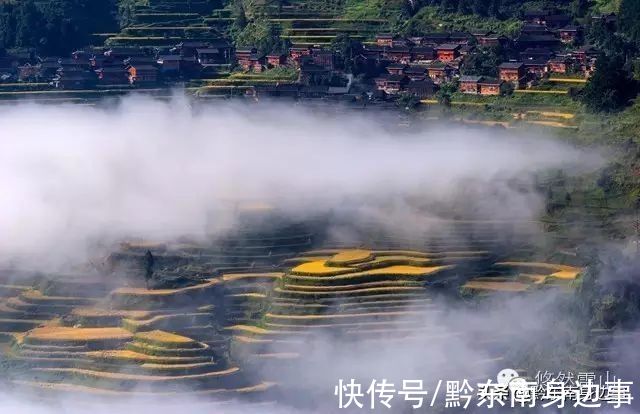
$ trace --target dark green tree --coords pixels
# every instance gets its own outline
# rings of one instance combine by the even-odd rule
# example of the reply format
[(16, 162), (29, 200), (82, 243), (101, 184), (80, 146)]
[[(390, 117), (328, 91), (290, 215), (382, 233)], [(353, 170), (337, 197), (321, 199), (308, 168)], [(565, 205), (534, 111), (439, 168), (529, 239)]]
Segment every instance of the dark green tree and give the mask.
[(464, 57), (461, 70), (464, 75), (468, 75), (489, 76), (493, 77), (497, 76), (497, 66), (506, 59), (506, 55), (502, 47), (497, 46), (495, 47), (479, 47)]
[(603, 54), (597, 59), (595, 71), (587, 83), (583, 91), (582, 97), (582, 101), (589, 110), (596, 112), (607, 112), (616, 111), (626, 106), (637, 94), (637, 83), (633, 78), (631, 73), (625, 67), (625, 59), (618, 55), (614, 56), (609, 56)]
[(42, 31), (44, 22), (44, 17), (38, 8), (37, 8), (35, 0), (26, 0), (18, 4), (15, 11), (16, 15), (15, 46), (25, 48), (38, 46), (42, 41)]
[(154, 264), (155, 260), (151, 252), (149, 250), (145, 253), (143, 266), (144, 266), (144, 273), (145, 283), (148, 290), (152, 279), (154, 271)]
[(619, 29), (632, 41), (637, 44), (640, 44), (640, 0), (621, 0), (618, 18)]

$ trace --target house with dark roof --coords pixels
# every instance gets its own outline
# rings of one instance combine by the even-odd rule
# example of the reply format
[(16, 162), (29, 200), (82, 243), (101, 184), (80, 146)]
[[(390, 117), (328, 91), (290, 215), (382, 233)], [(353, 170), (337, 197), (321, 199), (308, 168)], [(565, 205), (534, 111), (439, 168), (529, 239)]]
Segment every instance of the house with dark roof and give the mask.
[(218, 64), (223, 64), (228, 63), (229, 59), (229, 55), (228, 50), (224, 49), (209, 47), (204, 48), (196, 48), (194, 56), (199, 64), (203, 65)]
[(455, 72), (454, 68), (447, 64), (442, 62), (437, 61), (427, 65), (427, 71), (430, 78), (437, 84), (449, 81), (454, 73)]
[(53, 80), (53, 83), (56, 88), (71, 90), (81, 90), (95, 88), (97, 81), (97, 76), (93, 71), (75, 70), (64, 70), (59, 72)]
[(406, 76), (412, 81), (423, 81), (427, 79), (431, 80), (428, 75), (428, 67), (425, 65), (410, 65), (403, 71)]
[(422, 36), (423, 40), (423, 44), (434, 44), (436, 45), (446, 43), (449, 41), (450, 35), (449, 33), (441, 32), (435, 32), (431, 33), (428, 33)]
[(436, 47), (437, 59), (443, 62), (447, 62), (451, 61), (455, 59), (460, 55), (460, 51), (461, 45), (456, 43), (446, 43)]
[(247, 47), (239, 48), (235, 49), (235, 57), (239, 66), (241, 66), (244, 70), (248, 70), (251, 65), (251, 57), (257, 53), (257, 48), (252, 46)]
[(398, 94), (402, 89), (404, 85), (408, 82), (408, 78), (403, 75), (395, 75), (387, 74), (379, 77), (374, 80), (377, 90), (383, 91), (387, 94), (391, 95)]
[(129, 77), (129, 72), (123, 67), (107, 67), (105, 68), (101, 68), (94, 70), (98, 78), (98, 83), (104, 85), (126, 85), (130, 84)]
[(458, 88), (460, 92), (467, 94), (479, 94), (479, 83), (483, 76), (469, 75), (460, 76)]
[(314, 64), (321, 66), (329, 70), (335, 70), (335, 55), (333, 51), (321, 48), (312, 49), (311, 57)]
[(525, 83), (525, 78), (526, 72), (524, 64), (521, 62), (504, 62), (499, 65), (499, 79), (505, 82), (511, 83), (517, 87), (523, 87)]
[(411, 60), (411, 52), (409, 47), (405, 46), (400, 46), (398, 47), (385, 48), (382, 55), (386, 59), (390, 60), (394, 62), (408, 64)]
[(503, 82), (498, 79), (486, 77), (482, 77), (482, 79), (478, 82), (479, 90), (479, 95), (501, 95), (501, 89)]
[(572, 44), (577, 43), (581, 41), (583, 37), (583, 30), (581, 26), (570, 25), (558, 30), (559, 37), (561, 42), (567, 44)]
[(520, 59), (524, 61), (529, 60), (540, 60), (549, 59), (553, 57), (554, 53), (551, 49), (543, 47), (535, 47), (531, 48), (528, 48), (520, 53)]
[(149, 65), (131, 65), (127, 68), (129, 76), (128, 75), (130, 84), (138, 85), (149, 86), (157, 84), (158, 80), (158, 74), (159, 70), (155, 66)]
[(501, 87), (503, 83), (501, 80), (493, 78), (481, 76), (461, 76), (459, 82), (459, 92), (470, 94), (491, 95), (499, 95), (501, 92)]
[(266, 56), (267, 64), (270, 68), (285, 66), (287, 63), (287, 55), (282, 53), (273, 53)]
[(409, 66), (408, 65), (399, 63), (392, 63), (386, 67), (386, 69), (389, 74), (396, 75), (400, 75), (404, 74), (405, 69)]
[(569, 68), (571, 64), (571, 59), (567, 57), (556, 57), (549, 60), (548, 63), (549, 71), (553, 73), (558, 73), (563, 74), (567, 73)]
[(157, 60), (161, 73), (166, 74), (178, 74), (181, 69), (183, 57), (179, 55), (170, 54), (168, 55), (158, 55)]
[(331, 71), (321, 66), (311, 63), (305, 63), (300, 67), (299, 78), (299, 83), (305, 85), (319, 85), (324, 84), (328, 82), (331, 76)]
[(548, 71), (548, 60), (544, 59), (539, 60), (528, 60), (523, 62), (525, 69), (526, 73), (531, 76), (537, 78), (542, 78)]
[(543, 23), (548, 27), (552, 28), (556, 28), (563, 27), (567, 25), (571, 22), (571, 17), (565, 14), (551, 14), (543, 18)]
[(389, 33), (381, 33), (376, 35), (376, 45), (382, 47), (392, 47), (393, 45), (393, 41), (399, 39), (399, 36)]
[(559, 46), (560, 42), (558, 38), (554, 35), (545, 33), (543, 34), (522, 34), (517, 38), (515, 42), (517, 47), (522, 50), (529, 48), (554, 48)]
[(422, 99), (433, 97), (438, 88), (431, 79), (427, 78), (426, 79), (417, 81), (409, 81), (405, 86), (403, 91), (407, 93)]
[(434, 48), (429, 46), (415, 46), (410, 49), (411, 55), (411, 60), (419, 62), (428, 62), (434, 60), (436, 56), (436, 52)]

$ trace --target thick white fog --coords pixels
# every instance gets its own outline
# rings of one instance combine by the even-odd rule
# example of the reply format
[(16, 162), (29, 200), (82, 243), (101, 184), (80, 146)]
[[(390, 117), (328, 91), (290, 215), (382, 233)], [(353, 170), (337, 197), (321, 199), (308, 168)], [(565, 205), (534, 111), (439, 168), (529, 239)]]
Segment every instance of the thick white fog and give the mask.
[[(238, 201), (267, 203), (290, 214), (303, 215), (354, 204), (364, 217), (385, 217), (396, 229), (410, 228), (423, 218), (410, 202), (422, 204), (459, 201), (474, 212), (498, 219), (516, 214), (521, 218), (534, 218), (542, 203), (526, 181), (515, 186), (509, 181), (551, 168), (592, 168), (600, 159), (539, 135), (528, 136), (442, 125), (408, 131), (376, 116), (364, 114), (337, 116), (318, 115), (309, 110), (276, 105), (254, 105), (216, 104), (194, 109), (182, 98), (166, 103), (143, 98), (129, 98), (115, 109), (69, 106), (18, 105), (0, 112), (0, 258), (19, 259), (51, 266), (83, 259), (91, 246), (128, 236), (169, 239), (184, 235), (199, 236), (231, 227)], [(391, 203), (390, 211), (377, 210), (377, 203)]]
[[(24, 105), (4, 109), (0, 114), (0, 260), (46, 268), (84, 261), (95, 246), (130, 237), (171, 240), (183, 236), (208, 236), (232, 227), (238, 203), (265, 203), (288, 214), (302, 217), (331, 210), (357, 215), (364, 220), (383, 221), (398, 232), (421, 226), (432, 217), (425, 206), (440, 210), (455, 209), (479, 218), (533, 220), (540, 214), (544, 199), (534, 189), (532, 174), (560, 167), (571, 173), (595, 169), (604, 162), (599, 154), (587, 153), (540, 134), (466, 128), (440, 124), (412, 130), (366, 113), (331, 116), (275, 104), (263, 105), (212, 104), (194, 109), (182, 98), (166, 103), (143, 98), (129, 98), (116, 108)], [(398, 341), (393, 348), (345, 342), (328, 336), (309, 344), (310, 363), (283, 365), (284, 372), (255, 372), (256, 377), (290, 378), (291, 392), (284, 404), (253, 407), (238, 404), (204, 408), (199, 398), (180, 397), (179, 407), (146, 401), (111, 402), (71, 397), (43, 404), (15, 395), (0, 395), (0, 410), (24, 414), (134, 411), (139, 413), (192, 412), (229, 413), (260, 412), (275, 414), (301, 412), (291, 407), (299, 398), (317, 398), (321, 413), (336, 409), (332, 388), (340, 377), (412, 379), (487, 379), (505, 366), (499, 361), (481, 365), (490, 355), (479, 339), (490, 335), (506, 336), (521, 352), (542, 352), (528, 347), (541, 342), (549, 347), (563, 346), (566, 330), (561, 315), (562, 301), (550, 295), (504, 301), (478, 312), (460, 311), (442, 304), (443, 312), (436, 323), (445, 335), (466, 334), (453, 340), (439, 342), (434, 340)], [(461, 376), (444, 378), (445, 372)]]

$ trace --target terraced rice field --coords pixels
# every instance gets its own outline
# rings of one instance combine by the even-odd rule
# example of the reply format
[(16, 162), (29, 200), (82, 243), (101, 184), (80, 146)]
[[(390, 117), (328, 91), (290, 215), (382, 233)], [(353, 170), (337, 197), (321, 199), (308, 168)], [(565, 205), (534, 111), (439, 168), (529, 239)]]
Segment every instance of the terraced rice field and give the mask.
[[(64, 278), (0, 285), (0, 327), (10, 347), (8, 356), (20, 374), (11, 376), (15, 386), (26, 392), (66, 393), (75, 392), (106, 396), (131, 394), (171, 396), (184, 387), (199, 395), (223, 398), (237, 397), (270, 400), (282, 379), (277, 373), (309, 358), (317, 339), (331, 337), (390, 346), (398, 341), (412, 339), (446, 343), (466, 334), (440, 324), (443, 313), (438, 297), (443, 290), (484, 295), (496, 293), (523, 294), (543, 288), (570, 287), (581, 269), (566, 265), (497, 259), (491, 251), (472, 247), (456, 235), (428, 240), (429, 249), (415, 248), (405, 241), (372, 235), (378, 249), (340, 247), (310, 250), (311, 235), (301, 232), (289, 237), (251, 237), (242, 233), (214, 250), (194, 245), (170, 246), (128, 242), (110, 259), (137, 265), (147, 249), (153, 250), (162, 269), (161, 276), (170, 279), (177, 275), (190, 279), (191, 284), (155, 288), (104, 286), (94, 280), (68, 280)], [(479, 245), (491, 246), (492, 240), (488, 235), (476, 235)]]

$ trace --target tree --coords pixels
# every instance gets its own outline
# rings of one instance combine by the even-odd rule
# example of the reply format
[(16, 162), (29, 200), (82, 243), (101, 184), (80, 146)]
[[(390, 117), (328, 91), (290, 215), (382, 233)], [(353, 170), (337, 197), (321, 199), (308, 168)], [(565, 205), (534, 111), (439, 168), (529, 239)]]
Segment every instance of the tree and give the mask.
[(489, 7), (490, 3), (490, 0), (476, 0), (472, 2), (472, 12), (477, 15), (482, 16), (487, 16), (488, 14)]
[(405, 94), (400, 94), (396, 101), (398, 107), (411, 111), (416, 109), (420, 104), (420, 99), (416, 96), (412, 94), (408, 94), (404, 93)]
[(117, 25), (115, 18), (116, 5), (115, 0), (50, 0), (45, 2), (34, 0), (25, 0), (20, 2), (0, 4), (0, 43), (7, 47), (35, 48), (40, 52), (47, 55), (64, 54), (90, 43), (90, 34), (96, 32), (114, 31)]
[(27, 0), (18, 4), (16, 11), (16, 23), (15, 40), (14, 44), (19, 47), (34, 47), (40, 44), (41, 40), (41, 31), (43, 27), (44, 17), (38, 9), (34, 0)]
[(618, 19), (619, 29), (632, 41), (637, 44), (640, 44), (640, 0), (622, 0), (620, 4)]
[(360, 43), (355, 41), (346, 33), (338, 33), (331, 43), (332, 49), (338, 53), (342, 61), (342, 68), (347, 72), (352, 72), (353, 74), (354, 64), (353, 59), (362, 47)]
[(135, 23), (135, 17), (136, 7), (137, 3), (136, 0), (118, 0), (118, 22), (121, 28), (129, 26)]
[(637, 83), (633, 78), (631, 74), (625, 67), (625, 60), (620, 56), (609, 56), (603, 54), (597, 59), (595, 71), (587, 83), (583, 91), (582, 97), (582, 101), (589, 110), (596, 112), (609, 112), (619, 110), (628, 104), (637, 94)]
[(288, 40), (281, 39), (279, 30), (269, 21), (261, 18), (248, 23), (243, 29), (231, 32), (237, 46), (254, 46), (262, 53), (275, 53), (284, 52), (289, 46)]
[(152, 254), (148, 249), (144, 257), (144, 269), (145, 273), (144, 274), (146, 287), (149, 289), (149, 285), (151, 280), (153, 276), (154, 270), (153, 271), (154, 265), (154, 258)]
[(457, 91), (457, 85), (454, 83), (446, 83), (442, 84), (440, 88), (436, 94), (437, 99), (440, 104), (446, 107), (450, 107), (452, 95)]
[(480, 47), (475, 50), (464, 57), (461, 70), (464, 75), (488, 76), (493, 77), (497, 76), (497, 68), (506, 58), (503, 48), (499, 46), (494, 47)]

